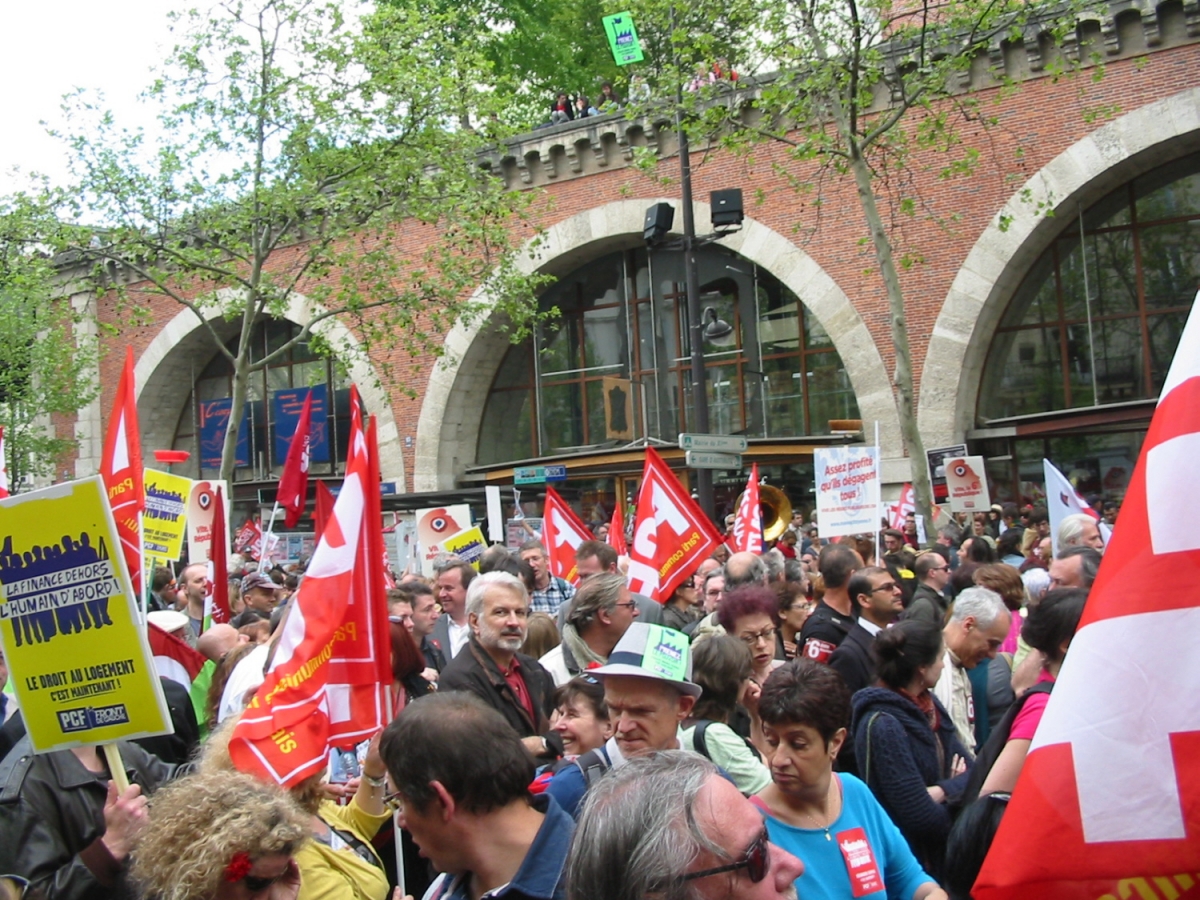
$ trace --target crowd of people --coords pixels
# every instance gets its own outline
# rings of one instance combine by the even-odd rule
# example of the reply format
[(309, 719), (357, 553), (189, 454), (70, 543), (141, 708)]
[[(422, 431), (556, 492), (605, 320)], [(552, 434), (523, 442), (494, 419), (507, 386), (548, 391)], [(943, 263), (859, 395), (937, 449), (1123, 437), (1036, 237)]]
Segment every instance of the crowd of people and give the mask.
[(0, 729), (0, 885), (34, 899), (89, 900), (130, 895), (171, 900), (346, 897), (387, 900), (402, 879), (406, 894), (431, 898), (744, 898), (967, 898), (1065, 658), (1104, 548), (1094, 519), (1075, 515), (1061, 523), (1054, 554), (1045, 510), (1008, 507), (945, 523), (928, 549), (920, 549), (912, 516), (900, 529), (830, 541), (800, 514), (764, 553), (733, 552), (723, 545), (662, 603), (629, 591), (621, 557), (602, 540), (576, 547), (577, 586), (551, 573), (547, 550), (536, 538), (515, 549), (492, 546), (475, 565), (444, 555), (430, 578), (406, 573), (387, 594), (395, 719), (371, 741), (331, 752), (331, 770), (285, 791), (235, 771), (228, 750), (229, 736), (264, 675), (302, 573), (237, 564), (232, 623), (203, 628), (204, 566), (153, 573), (150, 615), (211, 661), (189, 698), (169, 703), (177, 737), (118, 744), (130, 786), (122, 791), (95, 746), (35, 755), (11, 706)]

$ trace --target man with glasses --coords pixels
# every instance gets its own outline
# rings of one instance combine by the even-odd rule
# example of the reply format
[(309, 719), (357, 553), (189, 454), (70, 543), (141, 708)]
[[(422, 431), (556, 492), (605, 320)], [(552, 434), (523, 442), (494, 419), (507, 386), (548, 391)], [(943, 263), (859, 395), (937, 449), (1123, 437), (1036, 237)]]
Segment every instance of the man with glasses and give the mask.
[(936, 697), (950, 713), (960, 740), (973, 756), (976, 748), (975, 727), (975, 712), (968, 672), (985, 659), (995, 658), (1010, 629), (1011, 615), (999, 594), (979, 585), (965, 590), (957, 596), (949, 619), (943, 629), (945, 648), (943, 672), (933, 690)]
[[(583, 541), (576, 549), (577, 574), (582, 582), (593, 575), (603, 573), (614, 574), (618, 573), (618, 555), (612, 547), (600, 541)], [(662, 620), (662, 605), (641, 594), (631, 593), (632, 599), (636, 603), (640, 620), (652, 624), (659, 624)], [(565, 602), (560, 606), (557, 617), (557, 624), (561, 634), (567, 622), (573, 599)]]
[(942, 555), (934, 551), (926, 551), (919, 555), (914, 566), (914, 571), (919, 583), (904, 618), (921, 620), (940, 628), (944, 625), (948, 604), (944, 591), (950, 579), (950, 567)]
[(623, 575), (611, 573), (593, 574), (583, 581), (571, 603), (567, 620), (562, 628), (561, 643), (538, 660), (559, 687), (588, 669), (605, 665), (611, 652), (640, 613)]
[(630, 761), (597, 784), (585, 803), (567, 864), (567, 900), (607, 900), (614, 897), (686, 896), (714, 900), (763, 900), (796, 897), (796, 880), (805, 872), (801, 860), (769, 842), (762, 816), (710, 762), (690, 753), (668, 751)]
[(874, 683), (876, 679), (876, 667), (870, 649), (876, 635), (897, 620), (903, 611), (901, 589), (888, 569), (877, 567), (865, 567), (854, 573), (849, 582), (848, 591), (854, 603), (856, 622), (842, 642), (829, 658), (828, 664), (841, 674), (851, 694)]

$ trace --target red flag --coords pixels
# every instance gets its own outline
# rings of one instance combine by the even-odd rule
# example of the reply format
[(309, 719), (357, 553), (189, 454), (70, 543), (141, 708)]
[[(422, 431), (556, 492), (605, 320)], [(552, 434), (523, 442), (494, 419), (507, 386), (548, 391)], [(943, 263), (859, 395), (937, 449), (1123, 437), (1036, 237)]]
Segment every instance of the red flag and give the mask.
[(315, 534), (322, 534), (331, 514), (334, 503), (334, 496), (324, 481), (317, 481), (314, 514)]
[(193, 681), (207, 662), (207, 658), (182, 640), (149, 622), (147, 636), (158, 675), (177, 682), (190, 692)]
[(625, 537), (622, 510), (623, 502), (618, 499), (614, 509), (606, 542), (620, 556), (626, 556), (628, 552)]
[(206, 616), (213, 623), (228, 623), (232, 617), (229, 598), (228, 557), (229, 548), (226, 533), (226, 519), (223, 492), (219, 487), (214, 492), (212, 536), (209, 546), (209, 554), (205, 604)]
[(132, 348), (127, 346), (126, 358), (109, 422), (100, 467), (126, 563), (136, 596), (142, 596), (142, 555), (140, 525), (140, 515), (144, 508), (143, 466), (140, 445), (134, 376), (134, 360)]
[(0, 499), (6, 498), (10, 496), (8, 474), (6, 463), (4, 432), (4, 427), (0, 425)]
[(890, 527), (901, 531), (905, 523), (906, 514), (915, 512), (915, 496), (911, 483), (905, 483), (896, 504), (889, 506), (889, 515)]
[(381, 548), (377, 462), (371, 459), (370, 440), (363, 430), (356, 389), (351, 392), (352, 419), (346, 476), (331, 515), (282, 628), (271, 669), (235, 729), (229, 747), (236, 767), (289, 787), (323, 770), (329, 748), (359, 742), (384, 727), (390, 716), (390, 648), (386, 607), (379, 563)]
[(764, 548), (757, 462), (752, 465), (752, 471), (740, 501), (733, 526), (733, 538), (736, 551), (743, 552), (762, 553)]
[(574, 550), (585, 540), (594, 540), (594, 536), (552, 486), (547, 488), (542, 535), (542, 540), (546, 548), (550, 573), (577, 585), (579, 581)]
[(647, 595), (661, 603), (666, 603), (677, 588), (721, 542), (721, 537), (709, 519), (692, 500), (665, 462), (652, 448), (647, 448), (642, 481), (639, 492), (628, 574), (631, 591)]
[(1096, 900), (1103, 897), (1191, 897), (1200, 867), (1200, 659), (1194, 640), (1200, 626), (1200, 531), (1193, 526), (1200, 479), (1195, 463), (1200, 454), (1200, 302), (1198, 297), (1179, 343), (1121, 509), (1121, 528), (1115, 529), (1064, 664), (1026, 758), (1015, 791), (972, 895), (980, 900), (1053, 896), (1057, 900)]
[(313, 392), (309, 391), (305, 399), (289, 448), (283, 471), (279, 481), (277, 492), (277, 502), (285, 511), (285, 527), (293, 529), (303, 513), (306, 505), (308, 476), (310, 457), (310, 423)]
[[(248, 553), (261, 538), (261, 526), (255, 517), (249, 517), (237, 533), (234, 544), (234, 551), (238, 553)], [(320, 534), (322, 530), (318, 529), (316, 533)]]

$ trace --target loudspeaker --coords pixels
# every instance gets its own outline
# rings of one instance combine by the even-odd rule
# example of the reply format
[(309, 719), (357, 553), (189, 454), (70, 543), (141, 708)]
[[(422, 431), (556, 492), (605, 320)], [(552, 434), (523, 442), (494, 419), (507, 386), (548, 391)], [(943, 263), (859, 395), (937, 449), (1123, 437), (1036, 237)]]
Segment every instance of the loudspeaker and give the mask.
[(651, 245), (659, 241), (669, 233), (673, 225), (674, 209), (669, 203), (660, 202), (647, 209), (644, 224), (644, 239), (647, 244)]
[(728, 189), (710, 192), (710, 201), (712, 212), (711, 220), (713, 227), (717, 229), (740, 226), (744, 220), (742, 191), (738, 189)]

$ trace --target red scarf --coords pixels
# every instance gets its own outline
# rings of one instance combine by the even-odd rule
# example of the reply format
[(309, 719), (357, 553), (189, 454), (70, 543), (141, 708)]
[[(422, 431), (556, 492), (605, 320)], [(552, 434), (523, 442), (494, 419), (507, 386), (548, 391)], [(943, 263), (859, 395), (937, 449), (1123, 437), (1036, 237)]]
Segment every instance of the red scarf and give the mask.
[(940, 716), (934, 702), (932, 693), (927, 689), (915, 696), (904, 689), (899, 689), (898, 692), (917, 706), (924, 715), (934, 732), (938, 732), (940, 724)]

